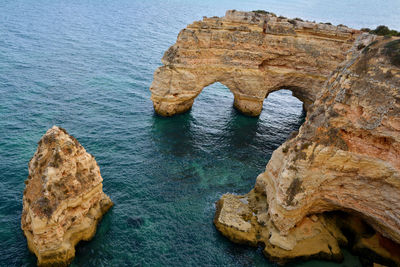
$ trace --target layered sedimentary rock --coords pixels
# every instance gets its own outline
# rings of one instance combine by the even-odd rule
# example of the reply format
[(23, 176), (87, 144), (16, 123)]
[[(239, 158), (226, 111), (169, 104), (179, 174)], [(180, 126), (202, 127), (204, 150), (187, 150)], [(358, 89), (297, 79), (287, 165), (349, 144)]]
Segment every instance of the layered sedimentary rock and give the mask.
[(155, 111), (161, 115), (168, 116), (184, 112), (190, 109), (196, 97), (204, 87), (216, 82), (220, 82), (229, 88), (234, 95), (234, 106), (240, 111), (248, 115), (256, 116), (260, 114), (263, 102), (269, 93), (284, 88), (292, 90), (294, 96), (298, 97), (304, 104), (306, 108), (315, 101), (326, 79), (339, 63), (345, 60), (346, 53), (360, 32), (345, 26), (335, 26), (328, 24), (308, 22), (297, 19), (288, 19), (265, 12), (243, 12), (231, 10), (222, 18), (217, 17), (207, 18), (189, 25), (179, 33), (176, 43), (167, 50), (162, 59), (163, 66), (157, 69), (154, 74), (154, 79), (150, 88)]
[(250, 12), (228, 11), (223, 18), (206, 18), (190, 25), (179, 33), (177, 42), (164, 55), (162, 61), (164, 65), (155, 72), (151, 89), (154, 106), (157, 113), (168, 116), (187, 111), (203, 88), (215, 82), (220, 82), (228, 87), (234, 94), (234, 106), (245, 114), (257, 115), (261, 112), (263, 100), (272, 92), (283, 88), (291, 90), (304, 104), (307, 111), (307, 118), (297, 135), (274, 151), (264, 173), (259, 175), (254, 189), (245, 196), (225, 195), (218, 201), (214, 222), (218, 230), (233, 241), (253, 245), (263, 244), (265, 254), (271, 259), (282, 263), (290, 259), (315, 257), (336, 260), (342, 259), (340, 245), (349, 245), (354, 252), (363, 254), (368, 263), (377, 262), (389, 265), (400, 265), (400, 160), (400, 40), (375, 36), (345, 27), (294, 20), (276, 16), (267, 12)]
[[(218, 203), (214, 222), (218, 229), (232, 241), (251, 244), (265, 243), (264, 253), (272, 259), (280, 261), (302, 257), (321, 257), (331, 259), (340, 259), (341, 255), (338, 246), (349, 242), (340, 230), (347, 229), (353, 233), (352, 251), (364, 253), (364, 258), (370, 258), (370, 263), (376, 261), (393, 266), (400, 265), (400, 180), (400, 39), (378, 37), (364, 33), (359, 37), (347, 56), (347, 60), (340, 64), (320, 90), (315, 102), (308, 110), (306, 121), (301, 127), (297, 136), (281, 145), (273, 154), (264, 172), (257, 177), (255, 188), (245, 196), (224, 195)], [(357, 227), (353, 222), (360, 217), (375, 230), (365, 230), (367, 226)], [(343, 210), (349, 217), (327, 215), (323, 212)]]
[(39, 266), (67, 265), (73, 258), (75, 254), (75, 245), (81, 240), (90, 240), (96, 232), (96, 226), (101, 217), (113, 204), (109, 197), (102, 190), (102, 179), (99, 168), (94, 157), (85, 150), (75, 138), (67, 133), (64, 129), (55, 126), (48, 130), (38, 143), (38, 148), (29, 164), (29, 176), (25, 182), (26, 186), (23, 198), (23, 208), (21, 222), (21, 226), (27, 239), (29, 249), (37, 255), (37, 262)]

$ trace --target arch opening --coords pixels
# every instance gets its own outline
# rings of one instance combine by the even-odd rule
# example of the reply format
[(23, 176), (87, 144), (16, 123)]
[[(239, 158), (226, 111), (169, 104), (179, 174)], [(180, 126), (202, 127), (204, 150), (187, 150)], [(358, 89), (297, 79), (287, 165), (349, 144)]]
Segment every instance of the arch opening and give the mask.
[(279, 89), (270, 93), (268, 98), (265, 98), (262, 104), (263, 110), (258, 117), (254, 118), (246, 116), (231, 103), (235, 102), (232, 98), (233, 92), (226, 86), (218, 81), (203, 88), (195, 99), (190, 114), (198, 127), (202, 127), (202, 132), (211, 138), (220, 138), (225, 135), (226, 139), (232, 141), (231, 144), (244, 144), (251, 145), (256, 141), (257, 147), (261, 147), (266, 151), (273, 151), (283, 143), (289, 137), (297, 135), (298, 130), (305, 120), (306, 114), (304, 107), (304, 103), (297, 97), (293, 95), (293, 91), (286, 89)]
[(221, 82), (213, 82), (203, 88), (194, 100), (192, 108), (192, 113), (198, 116), (208, 116), (211, 114), (216, 117), (224, 116), (225, 113), (229, 113), (232, 106), (234, 95), (230, 89)]
[(273, 142), (274, 149), (280, 146), (287, 138), (291, 138), (296, 136), (301, 125), (305, 122), (306, 112), (304, 108), (304, 103), (295, 96), (291, 90), (287, 89), (281, 89), (270, 93), (263, 103), (263, 110), (259, 118), (260, 124), (270, 129), (277, 137)]
[[(234, 97), (233, 102), (233, 107), (242, 114), (255, 117), (259, 117), (263, 112), (262, 112), (266, 107), (270, 105), (269, 99), (272, 95), (273, 99), (273, 104), (277, 104), (276, 108), (288, 105), (289, 109), (300, 115), (303, 119), (304, 123), (304, 118), (308, 109), (313, 102), (313, 97), (308, 94), (304, 88), (296, 86), (279, 86), (272, 89), (267, 92), (265, 98), (261, 101), (256, 101), (259, 106), (257, 114), (245, 112), (246, 110), (254, 108), (254, 100), (241, 96), (237, 89), (232, 90), (229, 86), (224, 84), (224, 82), (216, 81), (210, 83), (203, 87), (193, 99), (194, 104), (193, 105), (194, 109), (211, 109), (215, 110), (216, 107), (222, 108), (227, 111), (229, 105), (232, 105), (232, 96)], [(204, 114), (209, 111), (204, 110)], [(204, 91), (208, 92), (205, 94), (202, 92)], [(293, 116), (293, 113), (287, 115)], [(214, 108), (210, 106), (215, 105)], [(246, 103), (246, 99), (249, 103)], [(282, 103), (276, 103), (277, 101)], [(293, 109), (299, 109), (296, 111)]]
[(290, 91), (292, 96), (299, 100), (302, 103), (304, 111), (310, 110), (309, 109), (313, 102), (315, 97), (307, 90), (302, 87), (296, 86), (291, 85), (291, 86), (286, 85), (283, 86), (278, 86), (269, 91), (266, 95), (266, 99), (272, 93), (283, 90), (284, 91)]

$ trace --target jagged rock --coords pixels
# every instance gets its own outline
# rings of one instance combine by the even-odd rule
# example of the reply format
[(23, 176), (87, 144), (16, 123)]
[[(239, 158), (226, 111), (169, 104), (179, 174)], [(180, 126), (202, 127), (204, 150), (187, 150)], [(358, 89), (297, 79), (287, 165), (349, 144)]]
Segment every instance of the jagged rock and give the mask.
[[(205, 18), (190, 25), (180, 32), (176, 43), (164, 55), (162, 61), (164, 65), (156, 70), (150, 89), (155, 110), (161, 115), (169, 116), (189, 110), (195, 98), (204, 87), (218, 81), (228, 87), (234, 95), (234, 106), (245, 114), (257, 115), (261, 112), (263, 100), (272, 92), (283, 88), (288, 89), (303, 102), (307, 112), (307, 118), (298, 133), (274, 151), (264, 173), (258, 176), (254, 190), (244, 197), (224, 195), (218, 203), (214, 222), (217, 228), (232, 241), (254, 245), (264, 242), (266, 255), (280, 263), (295, 258), (320, 257), (335, 260), (341, 259), (340, 245), (347, 242), (340, 230), (347, 227), (339, 219), (331, 220), (324, 212), (341, 210), (353, 215), (351, 221), (360, 217), (373, 227), (376, 235), (386, 239), (373, 238), (363, 231), (355, 231), (357, 244), (351, 244), (355, 252), (359, 246), (375, 255), (381, 255), (369, 263), (400, 264), (396, 255), (400, 255), (396, 242), (400, 243), (400, 44), (399, 38), (379, 37), (342, 26), (335, 26), (282, 18), (267, 12), (242, 12), (231, 10), (223, 17)], [(381, 243), (375, 240), (390, 240)], [(391, 242), (396, 245), (383, 246)]]
[[(337, 259), (337, 245), (344, 241), (342, 234), (334, 234), (324, 240), (332, 253), (323, 250), (322, 244), (309, 237), (303, 238), (301, 248), (309, 246), (307, 250), (299, 253), (296, 247), (300, 244), (297, 233), (306, 220), (311, 232), (315, 230), (317, 222), (326, 220), (324, 212), (340, 210), (350, 213), (352, 218), (335, 219), (332, 227), (340, 229), (352, 229), (353, 238), (352, 250), (363, 257), (371, 266), (374, 262), (392, 266), (400, 266), (400, 176), (400, 65), (397, 60), (400, 59), (400, 39), (362, 35), (349, 52), (346, 59), (330, 77), (318, 95), (316, 101), (308, 110), (306, 121), (301, 127), (297, 136), (287, 141), (274, 151), (265, 171), (257, 177), (255, 188), (250, 194), (256, 194), (256, 204), (251, 204), (246, 208), (257, 215), (256, 208), (261, 203), (268, 208), (263, 220), (251, 220), (252, 226), (248, 231), (262, 232), (267, 231), (274, 232), (269, 238), (252, 239), (252, 243), (263, 242), (265, 246), (265, 253), (273, 260), (281, 262), (294, 257), (317, 257)], [(219, 204), (214, 223), (220, 231), (233, 241), (244, 233), (235, 233), (241, 229), (226, 233), (229, 225), (219, 219), (220, 209), (230, 211)], [(375, 229), (374, 234), (348, 226), (360, 217)], [(318, 214), (318, 220), (307, 218), (313, 214)], [(235, 215), (225, 215), (226, 219)], [(281, 251), (289, 251), (285, 256)], [(278, 252), (271, 249), (274, 245)], [(224, 195), (220, 202), (228, 197)], [(336, 231), (327, 230), (331, 234)]]
[(342, 26), (334, 26), (326, 24), (309, 22), (296, 19), (292, 20), (278, 17), (270, 13), (254, 12), (244, 12), (229, 10), (223, 18), (216, 17), (208, 18), (193, 23), (179, 33), (176, 43), (165, 52), (162, 61), (164, 65), (155, 71), (153, 83), (150, 88), (152, 94), (151, 98), (156, 112), (164, 116), (169, 116), (189, 110), (193, 104), (194, 100), (204, 87), (216, 82), (220, 82), (229, 88), (234, 95), (234, 106), (240, 111), (248, 115), (255, 116), (260, 114), (264, 99), (272, 92), (283, 88), (290, 89), (296, 97), (302, 100), (306, 109), (314, 102), (328, 76), (346, 57), (346, 53), (351, 47), (355, 39), (362, 32)]
[(399, 44), (400, 40), (385, 40), (381, 38), (353, 55), (332, 75), (307, 116), (306, 121), (295, 138), (286, 142), (274, 152), (265, 172), (258, 177), (256, 186), (268, 195), (269, 210), (275, 224), (283, 232), (288, 231), (306, 215), (330, 210), (343, 209), (353, 210), (363, 215), (374, 228), (392, 240), (400, 242), (400, 91), (400, 69), (391, 63), (390, 59), (386, 54), (386, 50), (395, 43)]
[[(224, 195), (217, 203), (217, 211), (214, 219), (214, 223), (219, 231), (233, 242), (255, 246), (262, 243), (264, 247), (264, 253), (268, 258), (281, 264), (291, 261), (296, 260), (317, 258), (336, 261), (341, 261), (343, 257), (339, 246), (347, 244), (347, 240), (333, 219), (323, 215), (313, 215), (309, 217), (305, 217), (301, 222), (286, 235), (282, 235), (274, 225), (269, 216), (266, 197), (259, 193), (253, 190), (245, 196), (239, 196), (228, 194)], [(244, 198), (247, 203), (242, 202)]]
[(26, 186), (23, 198), (23, 208), (21, 222), (21, 226), (27, 239), (29, 249), (37, 255), (37, 262), (39, 266), (67, 265), (73, 258), (75, 254), (75, 245), (81, 240), (90, 240), (96, 232), (96, 225), (103, 215), (113, 204), (109, 197), (102, 190), (102, 179), (99, 168), (94, 157), (85, 150), (75, 138), (59, 127), (53, 125), (39, 141), (37, 150), (29, 163), (29, 176), (25, 182)]

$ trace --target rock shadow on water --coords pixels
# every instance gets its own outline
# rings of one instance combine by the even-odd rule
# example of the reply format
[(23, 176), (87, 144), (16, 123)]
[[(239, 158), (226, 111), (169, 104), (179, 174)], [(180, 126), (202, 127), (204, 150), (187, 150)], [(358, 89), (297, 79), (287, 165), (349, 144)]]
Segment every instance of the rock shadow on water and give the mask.
[(235, 151), (234, 156), (242, 160), (247, 160), (249, 156), (249, 150), (255, 143), (257, 138), (259, 138), (257, 134), (260, 128), (259, 118), (246, 116), (242, 114), (233, 108), (229, 115), (228, 120), (224, 127), (224, 130), (221, 137), (219, 138), (222, 143), (224, 147), (223, 150), (228, 151)]
[[(98, 225), (97, 230), (92, 240), (87, 241), (82, 239), (76, 246), (76, 256), (72, 262), (70, 266), (81, 266), (82, 263), (86, 262), (90, 262), (92, 259), (108, 261), (112, 261), (113, 256), (111, 251), (102, 249), (103, 240), (109, 238), (109, 234), (112, 234), (113, 230), (113, 217), (116, 217), (112, 208), (110, 212), (106, 213)], [(96, 257), (93, 256), (96, 255)]]
[[(208, 150), (207, 147), (211, 147), (211, 151), (216, 151), (219, 153), (234, 151), (238, 152), (242, 150), (247, 151), (247, 147), (253, 145), (256, 138), (259, 127), (259, 118), (245, 116), (232, 108), (230, 114), (226, 114), (226, 122), (220, 126), (221, 131), (215, 133), (211, 133), (203, 130), (199, 130), (196, 126), (196, 119), (192, 112), (176, 115), (172, 117), (164, 117), (154, 114), (153, 118), (152, 133), (155, 143), (160, 151), (175, 156), (180, 157), (197, 154), (201, 149)], [(207, 121), (202, 121), (203, 124), (207, 125)]]
[[(276, 126), (274, 122), (267, 118), (257, 117), (250, 117), (242, 114), (232, 107), (229, 113), (224, 116), (226, 121), (218, 128), (222, 131), (212, 132), (206, 131), (198, 125), (197, 121), (196, 114), (191, 111), (171, 117), (163, 117), (154, 113), (152, 120), (152, 137), (158, 149), (163, 153), (178, 157), (192, 156), (198, 154), (201, 150), (208, 151), (214, 151), (219, 155), (225, 151), (227, 153), (236, 152), (232, 154), (237, 159), (246, 161), (251, 153), (254, 153), (254, 146), (258, 152), (271, 153), (290, 136), (293, 132), (297, 131), (304, 121), (306, 114), (304, 110), (298, 115), (285, 121), (283, 125)], [(202, 125), (208, 125), (207, 118), (202, 118)], [(267, 110), (262, 112), (268, 112)]]
[(248, 117), (233, 109), (229, 120), (226, 125), (222, 139), (226, 148), (223, 150), (230, 151), (235, 151), (234, 157), (240, 160), (248, 160), (250, 156), (255, 153), (259, 156), (265, 158), (265, 153), (271, 153), (293, 134), (295, 134), (304, 121), (306, 114), (304, 110), (297, 116), (287, 121), (282, 125), (276, 126), (274, 122), (264, 118), (256, 117)]
[(195, 139), (193, 135), (192, 129), (193, 117), (190, 113), (186, 113), (167, 118), (160, 116), (155, 113), (152, 119), (152, 136), (154, 141), (158, 148), (161, 152), (166, 154), (170, 154), (177, 157), (182, 157), (188, 155), (194, 154), (196, 151), (196, 146), (194, 145)]

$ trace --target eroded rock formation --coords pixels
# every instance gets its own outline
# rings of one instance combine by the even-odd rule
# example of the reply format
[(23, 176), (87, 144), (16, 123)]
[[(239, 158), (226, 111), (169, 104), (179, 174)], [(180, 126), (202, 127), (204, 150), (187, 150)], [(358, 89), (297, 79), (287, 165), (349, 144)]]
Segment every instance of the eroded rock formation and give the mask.
[(155, 111), (161, 115), (168, 116), (184, 112), (190, 109), (196, 97), (204, 87), (216, 82), (220, 82), (229, 88), (234, 95), (234, 106), (240, 111), (248, 115), (255, 116), (260, 114), (263, 102), (269, 93), (284, 88), (292, 90), (294, 96), (298, 97), (304, 104), (306, 108), (315, 101), (327, 77), (345, 58), (347, 52), (360, 32), (343, 26), (333, 26), (328, 24), (308, 22), (297, 19), (287, 19), (267, 13), (251, 12), (243, 12), (231, 10), (222, 18), (214, 17), (197, 21), (183, 29), (178, 35), (177, 42), (166, 51), (162, 60), (164, 65), (155, 71), (153, 83), (150, 88)]
[(187, 111), (203, 88), (215, 82), (220, 82), (228, 87), (234, 94), (234, 106), (245, 114), (258, 115), (261, 111), (263, 101), (270, 92), (284, 88), (292, 90), (293, 94), (303, 102), (307, 111), (306, 121), (295, 137), (287, 141), (274, 152), (264, 172), (258, 176), (254, 189), (245, 196), (225, 195), (218, 202), (214, 222), (218, 230), (233, 241), (253, 245), (263, 244), (265, 254), (271, 259), (282, 263), (297, 258), (323, 258), (333, 260), (342, 260), (341, 245), (349, 245), (354, 252), (362, 254), (367, 263), (379, 262), (387, 265), (400, 266), (400, 39), (381, 37), (340, 26), (294, 20), (276, 16), (267, 12), (250, 12), (228, 11), (223, 18), (214, 17), (195, 22), (180, 32), (176, 43), (164, 55), (162, 61), (164, 65), (155, 72), (151, 90), (155, 111), (162, 115), (168, 116)]
[[(244, 196), (225, 195), (219, 200), (214, 223), (222, 233), (233, 241), (252, 244), (265, 243), (265, 255), (276, 261), (305, 257), (321, 257), (329, 259), (340, 259), (341, 255), (339, 245), (349, 242), (340, 230), (347, 229), (354, 233), (352, 248), (355, 252), (364, 252), (363, 257), (392, 266), (400, 266), (400, 180), (400, 39), (379, 37), (367, 34), (362, 34), (348, 53), (347, 58), (329, 78), (320, 91), (314, 104), (309, 108), (306, 120), (301, 127), (297, 136), (287, 141), (274, 152), (264, 172), (257, 177), (255, 188), (248, 194)], [(361, 218), (375, 229), (372, 231), (365, 230), (367, 226), (354, 226), (354, 218)], [(337, 210), (345, 211), (351, 217), (333, 216), (322, 213)]]
[(85, 150), (75, 138), (67, 133), (64, 129), (54, 126), (46, 132), (39, 142), (37, 150), (29, 163), (29, 176), (25, 182), (26, 186), (23, 198), (23, 209), (21, 221), (21, 226), (27, 239), (29, 249), (36, 254), (39, 266), (67, 265), (73, 258), (75, 254), (75, 245), (81, 240), (90, 240), (96, 232), (96, 226), (101, 217), (113, 204), (109, 197), (102, 190), (102, 179), (99, 168), (94, 157)]

